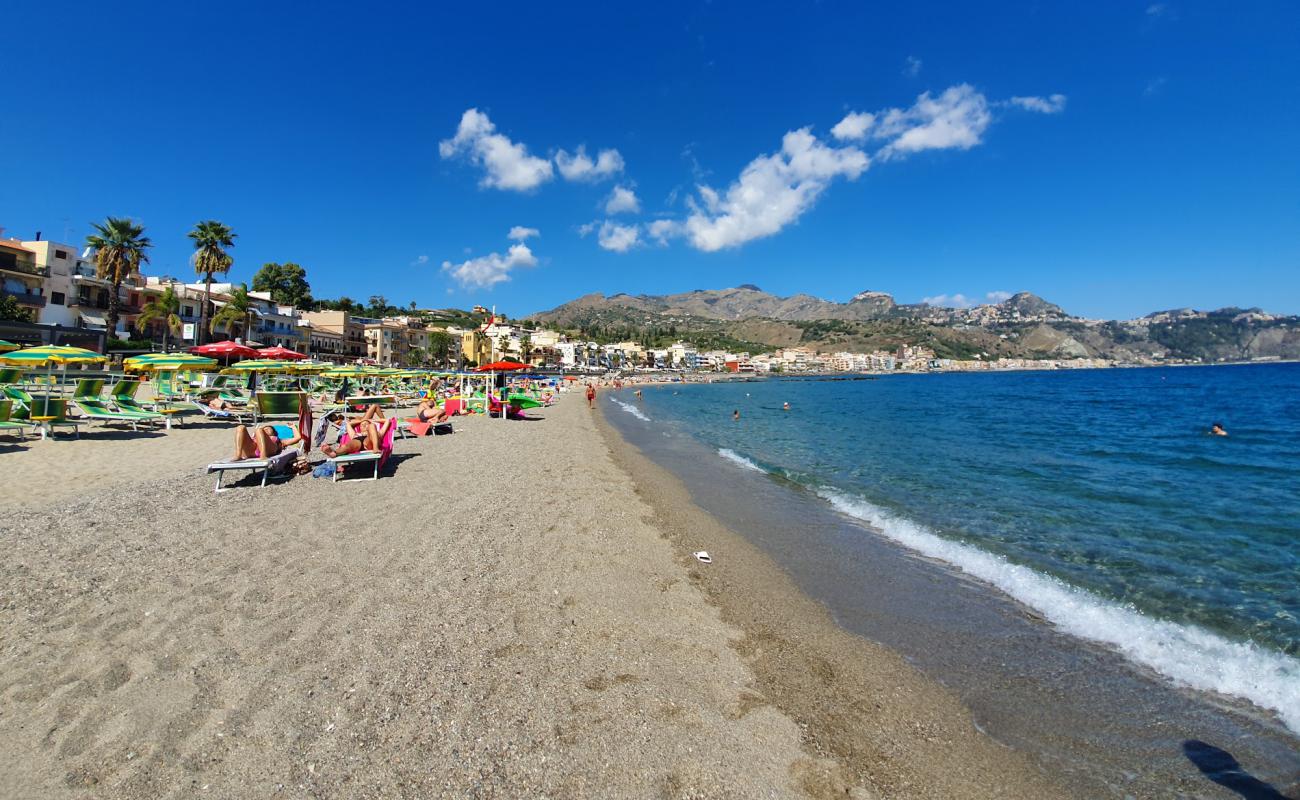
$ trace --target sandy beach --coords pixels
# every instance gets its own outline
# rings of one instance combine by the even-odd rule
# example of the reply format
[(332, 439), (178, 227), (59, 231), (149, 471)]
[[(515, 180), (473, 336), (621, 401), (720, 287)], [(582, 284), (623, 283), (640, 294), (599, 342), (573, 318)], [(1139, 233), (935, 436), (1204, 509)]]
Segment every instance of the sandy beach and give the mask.
[[(0, 796), (18, 798), (99, 797), (1066, 797), (1024, 758), (978, 733), (957, 700), (890, 652), (842, 631), (760, 554), (683, 499), (683, 488), (622, 444), (574, 394), (529, 423), (459, 418), (456, 435), (399, 441), (390, 473), (377, 482), (334, 483), (308, 478), (215, 494), (202, 466), (231, 450), (229, 426), (202, 422), (162, 436), (83, 431), (82, 439), (0, 445), (3, 559), (0, 563)], [(715, 564), (699, 565), (688, 554), (699, 547), (715, 552)]]

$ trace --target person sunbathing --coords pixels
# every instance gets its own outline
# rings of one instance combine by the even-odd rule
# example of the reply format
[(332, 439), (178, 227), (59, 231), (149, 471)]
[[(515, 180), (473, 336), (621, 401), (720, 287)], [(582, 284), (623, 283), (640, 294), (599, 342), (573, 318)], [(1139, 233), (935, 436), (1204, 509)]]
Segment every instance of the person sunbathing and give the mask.
[(277, 425), (261, 425), (251, 432), (246, 425), (238, 425), (235, 429), (235, 460), (270, 458), (280, 454), (286, 447), (302, 441), (303, 437), (295, 425)]
[(372, 404), (361, 418), (348, 420), (345, 424), (349, 433), (349, 441), (336, 445), (323, 444), (320, 449), (329, 458), (357, 453), (363, 451), (382, 452), (383, 442), (391, 428), (396, 425), (396, 418), (386, 418), (377, 404)]
[(237, 406), (229, 401), (214, 395), (206, 404), (211, 409), (219, 411), (229, 411), (238, 410)]
[(437, 424), (447, 421), (451, 415), (445, 411), (445, 407), (438, 404), (435, 396), (421, 401), (416, 410), (419, 421), (424, 423)]

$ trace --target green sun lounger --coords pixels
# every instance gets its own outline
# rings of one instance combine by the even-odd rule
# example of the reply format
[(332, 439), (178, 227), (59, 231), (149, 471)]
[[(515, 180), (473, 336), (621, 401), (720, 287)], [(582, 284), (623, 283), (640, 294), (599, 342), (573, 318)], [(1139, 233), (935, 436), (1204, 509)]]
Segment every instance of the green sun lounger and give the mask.
[(30, 418), (43, 439), (59, 427), (72, 427), (74, 434), (74, 438), (79, 438), (79, 429), (80, 421), (67, 417), (67, 400), (62, 398), (48, 398), (43, 397), (30, 400)]
[(13, 401), (9, 399), (0, 400), (0, 432), (9, 433), (16, 433), (20, 439), (24, 439), (26, 434), (26, 424), (19, 422), (11, 421), (10, 417), (13, 405)]
[(133, 412), (111, 411), (103, 401), (81, 398), (72, 400), (75, 406), (88, 421), (92, 421), (107, 425), (112, 423), (129, 424), (133, 430), (138, 430), (138, 425), (145, 422), (162, 423), (166, 421), (165, 415), (149, 412)]
[(297, 420), (304, 404), (308, 403), (308, 395), (304, 392), (258, 392), (255, 396), (255, 416), (258, 420), (265, 419), (290, 419)]

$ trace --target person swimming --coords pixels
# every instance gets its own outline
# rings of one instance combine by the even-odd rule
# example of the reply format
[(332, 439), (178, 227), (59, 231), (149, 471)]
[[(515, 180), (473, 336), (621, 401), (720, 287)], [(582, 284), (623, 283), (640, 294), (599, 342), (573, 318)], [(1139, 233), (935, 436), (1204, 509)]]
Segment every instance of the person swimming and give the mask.
[(1211, 435), (1220, 436), (1228, 436), (1228, 435), (1221, 422), (1213, 422), (1208, 433)]
[(738, 409), (737, 409), (733, 411), (733, 420), (738, 421), (740, 418), (740, 413)]
[(783, 410), (788, 411), (790, 410), (790, 405), (788, 401), (783, 403)]

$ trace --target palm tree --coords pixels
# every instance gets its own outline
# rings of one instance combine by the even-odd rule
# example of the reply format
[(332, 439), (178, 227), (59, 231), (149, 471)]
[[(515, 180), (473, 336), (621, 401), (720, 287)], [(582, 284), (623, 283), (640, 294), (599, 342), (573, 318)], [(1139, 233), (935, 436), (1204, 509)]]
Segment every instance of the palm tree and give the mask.
[(138, 330), (142, 332), (152, 323), (157, 320), (163, 322), (163, 336), (162, 345), (163, 353), (167, 351), (169, 334), (179, 336), (182, 329), (182, 321), (179, 315), (180, 301), (173, 287), (168, 286), (161, 296), (156, 296), (149, 299), (138, 316), (135, 325)]
[(245, 284), (241, 284), (237, 287), (233, 288), (229, 295), (229, 300), (213, 317), (210, 323), (210, 332), (214, 332), (219, 325), (224, 325), (227, 331), (233, 332), (236, 328), (241, 330), (247, 340), (254, 308)]
[(195, 251), (192, 260), (197, 274), (204, 276), (205, 284), (204, 300), (200, 313), (199, 337), (203, 337), (205, 328), (203, 324), (211, 304), (211, 286), (214, 274), (227, 272), (233, 264), (233, 259), (225, 249), (234, 246), (235, 235), (229, 227), (216, 220), (208, 220), (197, 223), (194, 229), (186, 235), (195, 242)]
[(119, 287), (132, 273), (138, 273), (141, 264), (149, 261), (146, 250), (152, 246), (150, 239), (144, 235), (144, 228), (127, 218), (108, 217), (104, 223), (92, 223), (96, 233), (86, 237), (87, 245), (95, 251), (96, 275), (111, 284), (106, 321), (107, 335), (111, 338), (115, 337), (120, 311)]

